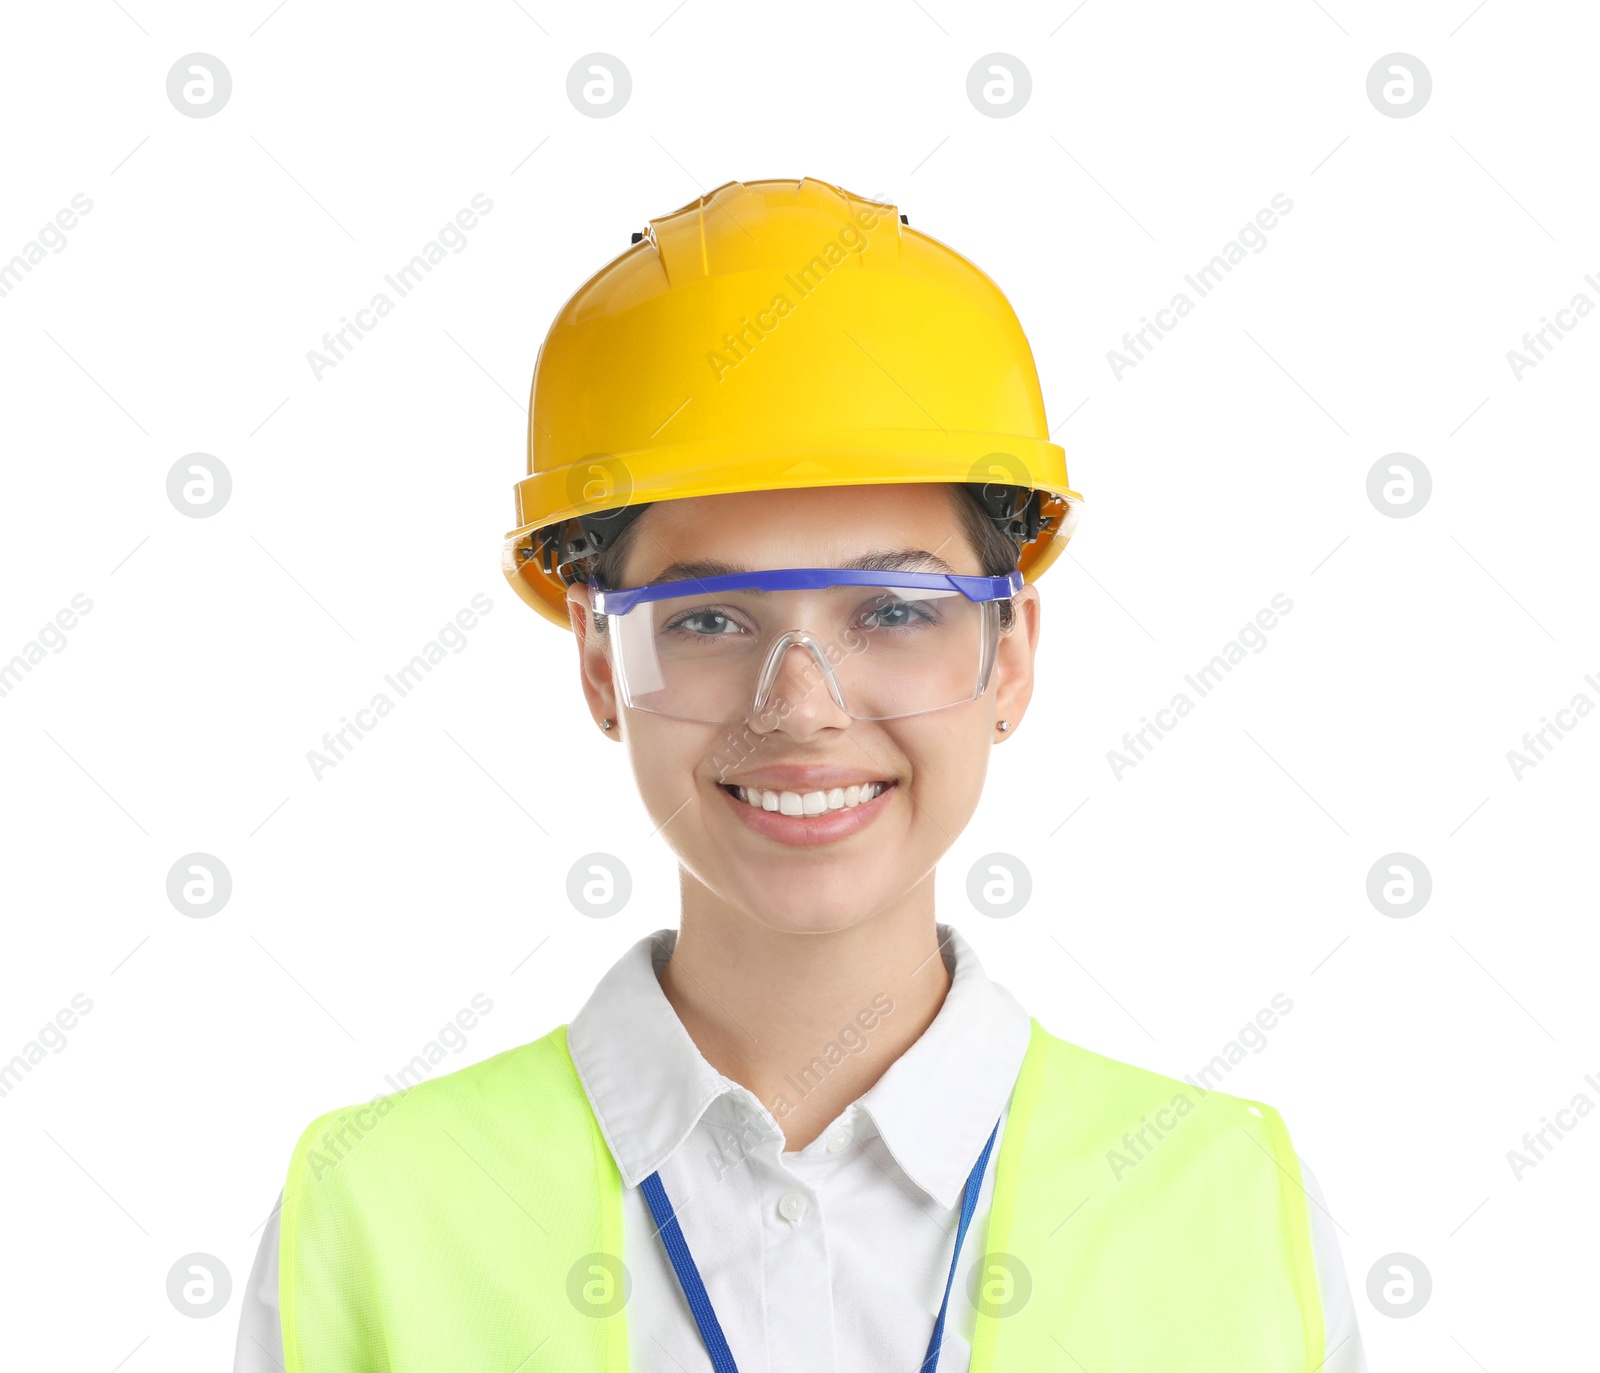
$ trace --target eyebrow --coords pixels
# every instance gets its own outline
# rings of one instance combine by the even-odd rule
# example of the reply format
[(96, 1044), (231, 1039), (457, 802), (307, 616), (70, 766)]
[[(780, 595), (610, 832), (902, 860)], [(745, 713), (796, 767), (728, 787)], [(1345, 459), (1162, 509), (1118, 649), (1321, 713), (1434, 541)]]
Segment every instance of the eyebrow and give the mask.
[[(954, 573), (955, 569), (935, 553), (919, 549), (900, 549), (896, 550), (875, 550), (834, 565), (843, 569), (871, 571), (925, 571)], [(672, 581), (702, 579), (752, 572), (756, 570), (746, 565), (718, 559), (673, 562), (641, 585), (649, 585)], [(765, 595), (765, 591), (752, 589), (752, 594)]]

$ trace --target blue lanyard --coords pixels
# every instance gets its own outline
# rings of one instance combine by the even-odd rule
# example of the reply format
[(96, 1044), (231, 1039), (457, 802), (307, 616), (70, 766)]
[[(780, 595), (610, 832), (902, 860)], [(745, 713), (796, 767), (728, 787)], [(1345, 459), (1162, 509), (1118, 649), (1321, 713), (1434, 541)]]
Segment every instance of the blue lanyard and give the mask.
[[(715, 1373), (738, 1373), (736, 1364), (657, 1170), (642, 1180), (641, 1188), (658, 1227), (665, 1248), (708, 1351)], [(919, 1373), (935, 1373), (942, 1344), (949, 1297), (962, 1245), (968, 1229), (998, 1129), (998, 1120), (965, 1184), (957, 1233), (944, 1295)]]

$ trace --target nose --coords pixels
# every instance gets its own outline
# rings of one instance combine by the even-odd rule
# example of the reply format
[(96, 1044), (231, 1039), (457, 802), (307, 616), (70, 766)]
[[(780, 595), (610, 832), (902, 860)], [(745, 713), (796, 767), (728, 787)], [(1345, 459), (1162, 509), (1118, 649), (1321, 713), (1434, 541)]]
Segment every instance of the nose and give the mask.
[(809, 632), (796, 630), (785, 633), (773, 645), (764, 664), (754, 695), (752, 721), (760, 730), (781, 727), (791, 733), (848, 725), (852, 717), (846, 708), (842, 692), (821, 643)]

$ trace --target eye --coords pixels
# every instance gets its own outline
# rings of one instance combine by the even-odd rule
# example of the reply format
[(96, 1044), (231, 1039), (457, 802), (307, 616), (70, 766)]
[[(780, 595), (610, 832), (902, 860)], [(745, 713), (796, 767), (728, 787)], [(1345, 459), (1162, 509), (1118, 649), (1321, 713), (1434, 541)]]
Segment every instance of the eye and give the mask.
[(662, 627), (662, 633), (672, 633), (680, 631), (689, 636), (698, 637), (716, 637), (743, 633), (744, 629), (725, 612), (711, 607), (703, 607), (681, 612)]
[(922, 603), (902, 600), (882, 602), (868, 611), (862, 620), (866, 629), (889, 630), (913, 629), (920, 624), (935, 623), (935, 618)]

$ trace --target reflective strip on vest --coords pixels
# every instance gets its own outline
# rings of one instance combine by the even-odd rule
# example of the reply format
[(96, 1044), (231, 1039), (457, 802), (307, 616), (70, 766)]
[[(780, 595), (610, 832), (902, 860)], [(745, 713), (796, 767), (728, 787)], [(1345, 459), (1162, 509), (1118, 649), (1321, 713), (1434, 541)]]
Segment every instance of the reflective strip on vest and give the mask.
[[(628, 1373), (621, 1178), (576, 1074), (563, 1025), (539, 1040), (398, 1094), (322, 1116), (305, 1131), (292, 1157), (281, 1217), (280, 1300), (286, 1373), (436, 1373), (443, 1369), (565, 1373)], [(1205, 1089), (1089, 1052), (1050, 1034), (1035, 1020), (1004, 1128), (980, 1269), (971, 1373), (1314, 1373), (1325, 1361), (1323, 1320), (1299, 1165), (1282, 1120), (1270, 1106)]]

